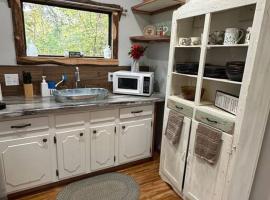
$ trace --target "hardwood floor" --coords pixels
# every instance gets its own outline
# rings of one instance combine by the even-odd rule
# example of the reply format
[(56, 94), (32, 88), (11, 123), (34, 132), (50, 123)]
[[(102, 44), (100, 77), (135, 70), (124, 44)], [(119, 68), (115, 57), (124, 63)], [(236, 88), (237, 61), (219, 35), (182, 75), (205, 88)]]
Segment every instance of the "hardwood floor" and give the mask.
[[(130, 167), (126, 169), (118, 171), (131, 176), (134, 177), (137, 182), (140, 186), (141, 193), (140, 200), (183, 200), (163, 181), (162, 181), (159, 175), (159, 157), (156, 155), (154, 160), (146, 163)], [(56, 199), (57, 193), (62, 190), (62, 186), (60, 187), (52, 188), (48, 190), (20, 198), (17, 200), (52, 200)]]

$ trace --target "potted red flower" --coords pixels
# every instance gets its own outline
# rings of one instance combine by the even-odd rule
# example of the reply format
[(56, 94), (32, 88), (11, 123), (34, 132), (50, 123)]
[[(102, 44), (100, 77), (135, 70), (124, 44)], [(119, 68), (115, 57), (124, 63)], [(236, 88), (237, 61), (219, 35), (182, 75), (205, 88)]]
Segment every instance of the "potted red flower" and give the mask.
[(143, 55), (144, 57), (145, 50), (146, 52), (147, 47), (145, 47), (139, 44), (133, 44), (131, 48), (131, 49), (128, 54), (129, 54), (129, 55), (133, 60), (132, 66), (131, 67), (131, 71), (134, 72), (138, 72), (139, 70), (139, 60)]

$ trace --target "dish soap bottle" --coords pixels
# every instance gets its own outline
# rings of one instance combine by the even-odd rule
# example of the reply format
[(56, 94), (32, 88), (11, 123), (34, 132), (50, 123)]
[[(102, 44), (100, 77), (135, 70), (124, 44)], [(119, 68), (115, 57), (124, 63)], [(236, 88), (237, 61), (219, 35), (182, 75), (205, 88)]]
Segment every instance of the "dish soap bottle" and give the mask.
[(48, 83), (46, 81), (46, 76), (42, 76), (41, 89), (41, 93), (42, 97), (46, 97), (50, 96), (50, 91), (49, 90)]
[(108, 45), (104, 50), (104, 58), (107, 59), (111, 59), (112, 57), (112, 52), (110, 46)]

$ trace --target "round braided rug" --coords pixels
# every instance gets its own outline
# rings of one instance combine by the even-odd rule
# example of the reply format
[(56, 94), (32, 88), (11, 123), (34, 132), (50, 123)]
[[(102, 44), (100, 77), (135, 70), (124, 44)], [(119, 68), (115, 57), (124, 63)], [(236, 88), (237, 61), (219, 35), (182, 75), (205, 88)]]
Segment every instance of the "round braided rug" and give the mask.
[(70, 184), (63, 189), (57, 196), (57, 200), (138, 200), (140, 192), (139, 191), (139, 186), (132, 177), (123, 174), (117, 173), (110, 173), (86, 179)]

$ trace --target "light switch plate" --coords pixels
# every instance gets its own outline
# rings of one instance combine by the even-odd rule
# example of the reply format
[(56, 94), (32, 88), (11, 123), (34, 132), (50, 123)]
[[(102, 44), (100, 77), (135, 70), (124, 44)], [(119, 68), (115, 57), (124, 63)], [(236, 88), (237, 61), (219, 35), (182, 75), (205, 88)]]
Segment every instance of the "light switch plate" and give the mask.
[(19, 78), (18, 74), (4, 74), (5, 80), (5, 85), (8, 86), (15, 86), (19, 85)]
[(113, 72), (108, 72), (108, 82), (113, 82)]

